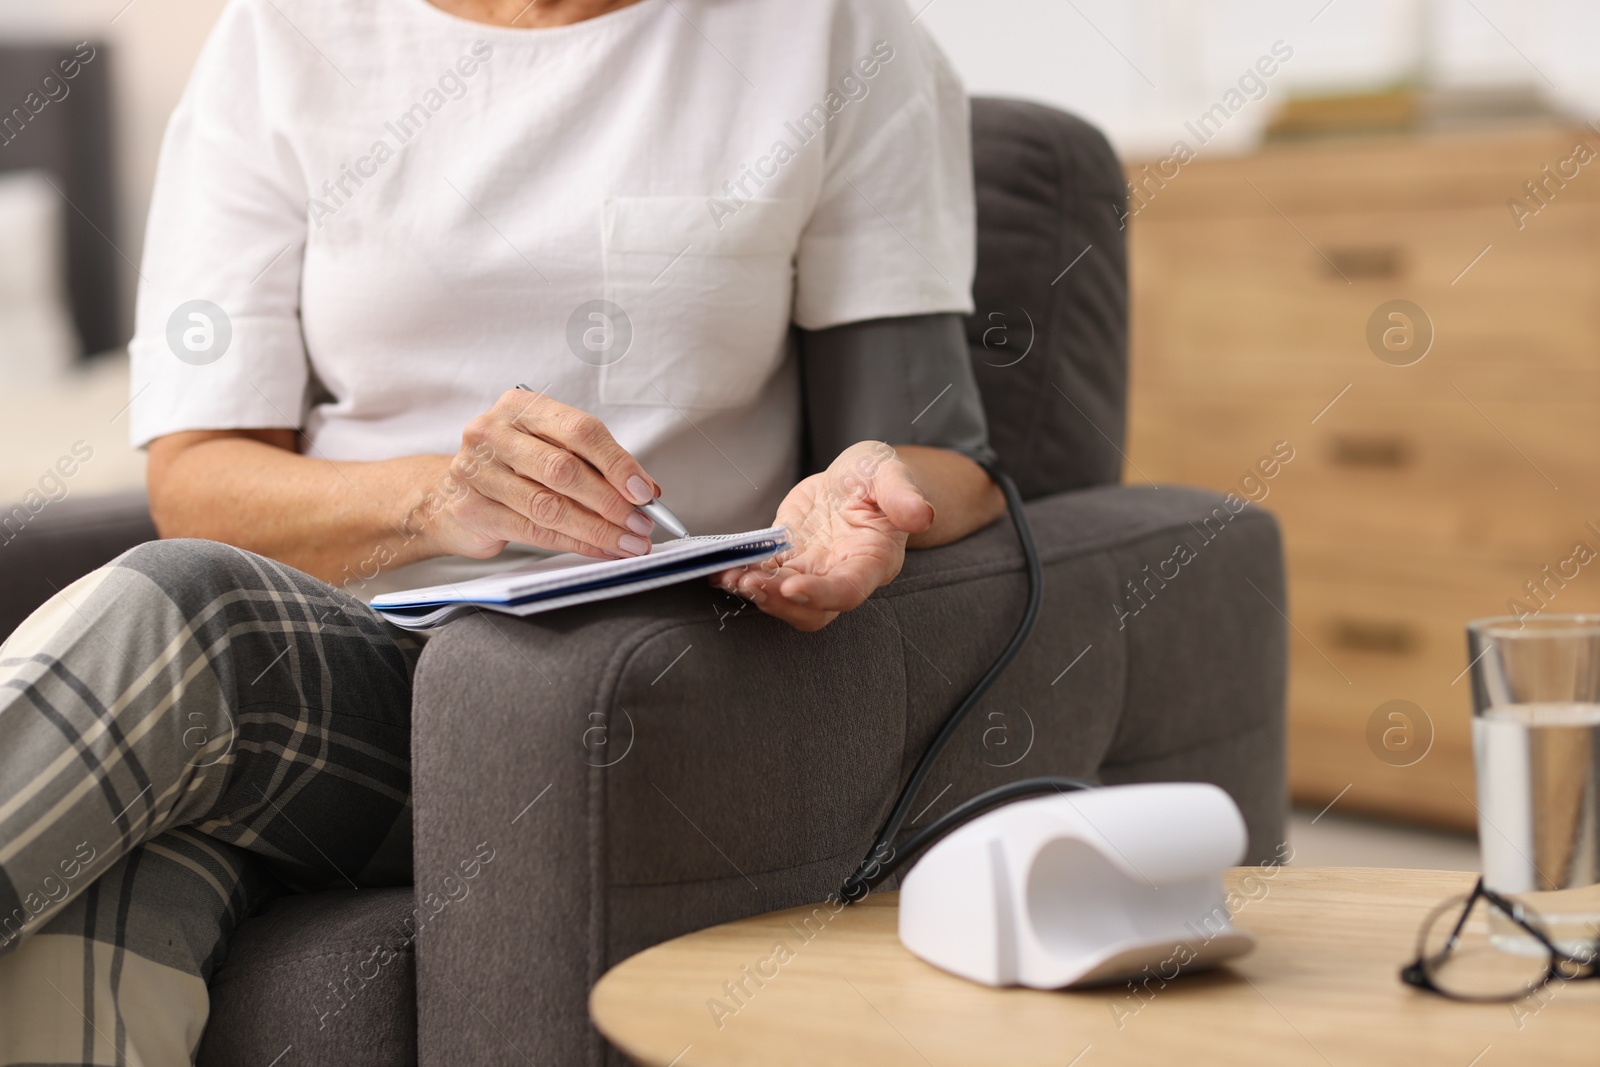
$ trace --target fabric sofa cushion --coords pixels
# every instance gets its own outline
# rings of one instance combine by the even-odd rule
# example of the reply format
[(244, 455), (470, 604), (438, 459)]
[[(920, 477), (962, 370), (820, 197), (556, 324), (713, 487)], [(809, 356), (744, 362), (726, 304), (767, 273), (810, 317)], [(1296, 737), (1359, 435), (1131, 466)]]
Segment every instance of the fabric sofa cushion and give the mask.
[(198, 1067), (265, 1066), (279, 1055), (283, 1064), (339, 1064), (343, 1067), (403, 1067), (416, 1063), (416, 1010), (412, 887), (385, 889), (343, 890), (279, 897), (239, 928), (226, 960), (211, 982), (211, 1014), (197, 1059)]

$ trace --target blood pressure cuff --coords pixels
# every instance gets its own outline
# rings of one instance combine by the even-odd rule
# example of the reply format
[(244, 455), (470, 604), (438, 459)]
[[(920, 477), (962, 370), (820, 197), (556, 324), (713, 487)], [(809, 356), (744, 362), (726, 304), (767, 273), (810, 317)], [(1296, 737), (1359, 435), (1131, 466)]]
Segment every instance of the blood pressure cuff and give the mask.
[(961, 315), (936, 314), (864, 321), (817, 331), (799, 330), (799, 354), (805, 406), (807, 473), (821, 470), (848, 446), (867, 440), (943, 448), (962, 453), (980, 463), (992, 463), (996, 457), (989, 443), (986, 417), (971, 366)]

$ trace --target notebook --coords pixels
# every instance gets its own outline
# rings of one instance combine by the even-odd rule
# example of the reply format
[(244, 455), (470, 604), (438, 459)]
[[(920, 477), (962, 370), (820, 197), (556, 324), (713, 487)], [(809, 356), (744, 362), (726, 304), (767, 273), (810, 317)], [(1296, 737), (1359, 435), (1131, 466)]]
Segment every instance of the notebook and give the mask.
[(687, 537), (655, 545), (649, 555), (619, 560), (598, 560), (575, 554), (560, 554), (504, 572), (456, 583), (379, 594), (370, 605), (393, 624), (409, 629), (429, 629), (469, 610), (482, 609), (523, 616), (641, 592), (715, 573), (726, 568), (763, 561), (779, 554), (791, 545), (787, 528), (779, 526), (737, 534)]

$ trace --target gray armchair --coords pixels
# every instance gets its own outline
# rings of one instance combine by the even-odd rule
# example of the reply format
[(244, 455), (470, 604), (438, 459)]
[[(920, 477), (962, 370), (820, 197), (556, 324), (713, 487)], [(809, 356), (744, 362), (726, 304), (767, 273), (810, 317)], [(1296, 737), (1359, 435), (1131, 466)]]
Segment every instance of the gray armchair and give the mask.
[[(523, 621), (484, 613), (454, 622), (428, 644), (417, 671), (414, 707), (415, 890), (342, 891), (279, 899), (244, 924), (213, 984), (213, 1009), (200, 1064), (292, 1064), (622, 1063), (586, 1021), (586, 993), (607, 967), (652, 944), (712, 923), (825, 898), (856, 864), (937, 725), (1008, 641), (1025, 596), (1021, 557), (1010, 525), (1002, 522), (953, 546), (911, 554), (900, 580), (818, 635), (799, 634), (699, 582)], [(1230, 519), (1217, 494), (1187, 488), (1119, 487), (1126, 372), (1126, 279), (1120, 168), (1101, 135), (1078, 120), (1035, 104), (973, 101), (980, 242), (971, 346), (997, 452), (1022, 487), (1045, 567), (1044, 609), (1031, 642), (936, 766), (916, 823), (1006, 779), (1044, 774), (1094, 776), (1106, 781), (1213, 781), (1235, 796), (1249, 824), (1251, 859), (1270, 857), (1283, 837), (1285, 636), (1282, 552), (1273, 518), (1251, 506)], [(5, 630), (58, 586), (152, 533), (139, 498), (55, 503), (0, 553), (0, 621)], [(1175, 578), (1147, 587), (1137, 615), (1120, 612), (1128, 587), (1185, 541), (1197, 555)]]

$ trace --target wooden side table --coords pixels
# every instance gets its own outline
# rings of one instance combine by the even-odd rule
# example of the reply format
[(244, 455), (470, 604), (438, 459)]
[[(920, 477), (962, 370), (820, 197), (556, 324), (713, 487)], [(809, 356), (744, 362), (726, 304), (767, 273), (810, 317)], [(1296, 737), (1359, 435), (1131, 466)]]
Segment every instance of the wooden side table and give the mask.
[(1229, 873), (1238, 924), (1260, 939), (1255, 953), (1218, 971), (1073, 993), (987, 988), (947, 974), (911, 955), (897, 940), (895, 894), (875, 895), (862, 905), (832, 913), (825, 907), (777, 912), (700, 931), (638, 953), (606, 974), (591, 993), (591, 1014), (602, 1033), (636, 1062), (652, 1067), (871, 1064), (875, 1067), (948, 1067), (1001, 1064), (1016, 1067), (1097, 1067), (1104, 1064), (1210, 1063), (1270, 1067), (1369, 1067), (1373, 1065), (1492, 1067), (1594, 1064), (1600, 1056), (1600, 982), (1570, 982), (1512, 1006), (1459, 1004), (1416, 992), (1398, 982), (1397, 972), (1412, 956), (1418, 926), (1434, 904), (1471, 888), (1473, 876), (1466, 873), (1344, 868), (1243, 868)]

